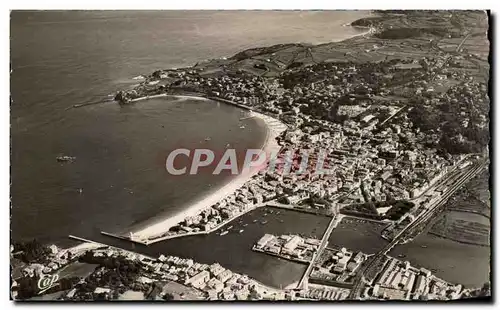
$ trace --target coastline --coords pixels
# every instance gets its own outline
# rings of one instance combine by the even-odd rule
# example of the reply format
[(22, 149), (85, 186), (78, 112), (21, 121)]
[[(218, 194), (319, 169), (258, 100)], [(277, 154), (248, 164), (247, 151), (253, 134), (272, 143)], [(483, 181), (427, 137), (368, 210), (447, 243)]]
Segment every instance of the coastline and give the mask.
[[(144, 244), (149, 244), (166, 239), (175, 238), (193, 234), (200, 234), (205, 232), (190, 233), (172, 236), (163, 236), (169, 229), (191, 216), (195, 216), (204, 210), (209, 208), (216, 203), (228, 196), (241, 187), (255, 175), (260, 171), (255, 170), (245, 175), (239, 175), (221, 187), (200, 197), (198, 201), (176, 214), (157, 221), (144, 227), (130, 232), (113, 234), (103, 231), (100, 233), (105, 235)], [(223, 98), (206, 96), (202, 93), (194, 95), (190, 95), (161, 93), (162, 94), (148, 95), (132, 99), (128, 102), (135, 103), (145, 100), (166, 97), (172, 97), (206, 101), (212, 100), (232, 105), (250, 112), (249, 117), (255, 117), (263, 121), (267, 129), (266, 138), (261, 148), (266, 154), (278, 151), (280, 147), (276, 141), (276, 137), (284, 131), (287, 127), (283, 122), (262, 113), (257, 112), (248, 106), (231, 101)], [(323, 43), (316, 43), (317, 46), (334, 42), (342, 42), (361, 37), (367, 38), (376, 32), (376, 28), (371, 26), (367, 27), (353, 26), (354, 20), (342, 26), (351, 27), (360, 30), (366, 30), (361, 32), (337, 41), (330, 41)], [(217, 227), (226, 225), (230, 221), (234, 220), (234, 218), (220, 224)], [(253, 207), (235, 217), (236, 218), (254, 209)]]
[[(221, 187), (201, 197), (198, 201), (182, 210), (176, 214), (160, 220), (157, 222), (135, 231), (131, 231), (128, 236), (121, 235), (122, 238), (141, 243), (148, 244), (156, 241), (172, 227), (183, 221), (187, 217), (194, 216), (228, 196), (241, 187), (261, 170), (253, 169), (250, 173), (244, 174), (240, 174)], [(261, 150), (268, 154), (279, 151), (281, 147), (275, 139), (288, 127), (285, 124), (278, 120), (269, 116), (245, 107), (249, 112), (249, 117), (254, 117), (264, 122), (267, 129), (266, 139), (264, 141)], [(186, 98), (198, 100), (216, 100), (227, 104), (231, 104), (241, 108), (242, 106), (238, 104), (224, 99), (216, 98), (208, 98), (196, 96), (161, 94), (159, 95), (142, 97), (134, 99), (135, 103), (137, 101), (161, 97), (169, 97)], [(112, 234), (102, 232), (107, 235), (112, 236)], [(174, 237), (181, 237), (181, 234)], [(115, 235), (117, 237), (121, 236)]]
[[(122, 104), (152, 99), (142, 107), (196, 105), (213, 111), (221, 102), (241, 108), (231, 109), (231, 129), (248, 127), (242, 133), (256, 139), (254, 125), (258, 126), (258, 139), (251, 147), (266, 152), (325, 148), (338, 168), (334, 177), (281, 177), (277, 174), (265, 175), (265, 164), (249, 172), (238, 172), (212, 187), (209, 180), (202, 181), (203, 192), (184, 192), (176, 210), (157, 211), (149, 219), (119, 227), (108, 220), (122, 214), (98, 217), (99, 223), (116, 230), (117, 234), (100, 233), (123, 240), (101, 239), (84, 231), (76, 233), (105, 243), (69, 235), (78, 245), (65, 249), (52, 246), (43, 252), (28, 243), (11, 243), (11, 269), (20, 269), (23, 278), (12, 279), (11, 299), (25, 299), (26, 283), (34, 287), (37, 278), (64, 278), (55, 292), (29, 299), (78, 301), (122, 298), (132, 291), (143, 291), (130, 299), (170, 299), (168, 293), (179, 287), (200, 289), (207, 300), (330, 300), (412, 300), (491, 299), (491, 246), (463, 242), (439, 234), (446, 232), (460, 236), (469, 230), (491, 234), (491, 225), (460, 216), (444, 219), (443, 228), (430, 232), (441, 213), (470, 212), (491, 220), (491, 202), (483, 194), (488, 176), (481, 172), (489, 163), (488, 144), (475, 152), (483, 133), (478, 129), (465, 150), (458, 149), (459, 143), (453, 143), (451, 151), (437, 139), (451, 133), (471, 133), (460, 120), (482, 119), (472, 124), (488, 130), (490, 97), (483, 95), (487, 85), (475, 80), (490, 67), (471, 60), (476, 54), (466, 48), (476, 44), (477, 34), (458, 18), (434, 19), (429, 11), (432, 22), (417, 22), (412, 18), (397, 20), (389, 27), (353, 26), (367, 31), (343, 40), (341, 44), (310, 47), (306, 44), (288, 45), (276, 50), (272, 47), (240, 52), (241, 57), (214, 59), (208, 66), (154, 71), (121, 98), (112, 102)], [(322, 232), (321, 242), (313, 248), (307, 268), (297, 268), (272, 253), (255, 253), (256, 242), (275, 249), (276, 244), (263, 243), (266, 235), (317, 238)], [(323, 233), (321, 229), (326, 219), (292, 215), (286, 210), (278, 218), (275, 207), (306, 213), (329, 211), (330, 223)], [(325, 260), (340, 264), (344, 271), (322, 270), (317, 277), (310, 272)], [(426, 124), (436, 111), (447, 110), (446, 118)], [(434, 20), (441, 26), (449, 20), (456, 32), (431, 27)], [(447, 211), (446, 199), (465, 205)], [(401, 208), (398, 199), (415, 204), (409, 208)], [(184, 300), (200, 299), (189, 293), (179, 295)], [(244, 278), (226, 280), (225, 271)], [(257, 124), (241, 124), (243, 120), (256, 117)], [(297, 247), (296, 257), (304, 257), (303, 247)], [(218, 117), (208, 123), (215, 124), (230, 118)], [(343, 282), (349, 282), (349, 290), (338, 287)], [(130, 270), (135, 279), (121, 277)], [(461, 188), (467, 195), (454, 198)], [(165, 195), (160, 192), (159, 202), (165, 204)], [(377, 123), (367, 123), (366, 113)], [(348, 258), (344, 265), (335, 256)], [(354, 253), (366, 257), (358, 262)], [(342, 218), (351, 219), (342, 228)], [(71, 230), (80, 228), (67, 221)], [(385, 240), (389, 247), (376, 246)], [(351, 260), (358, 264), (354, 269), (349, 266)], [(384, 224), (374, 228), (370, 221)], [(270, 283), (270, 288), (254, 279)], [(195, 112), (195, 125), (201, 116)], [(130, 140), (131, 145), (145, 141)], [(198, 237), (169, 240), (194, 235)], [(335, 255), (340, 248), (345, 255)], [(336, 281), (347, 276), (350, 281)], [(426, 108), (418, 111), (419, 102)], [(61, 224), (56, 231), (65, 232)], [(122, 107), (109, 110), (113, 114)], [(411, 277), (415, 282), (403, 283)], [(372, 25), (369, 19), (362, 24)]]
[[(175, 238), (195, 234), (200, 234), (207, 233), (202, 231), (170, 236), (165, 234), (172, 227), (183, 221), (188, 217), (195, 216), (233, 193), (259, 172), (257, 170), (245, 175), (239, 175), (221, 187), (210, 192), (200, 197), (198, 201), (182, 210), (173, 216), (166, 217), (144, 227), (132, 231), (113, 234), (101, 230), (101, 234), (147, 245), (153, 243), (167, 239)], [(132, 99), (128, 102), (135, 103), (145, 100), (166, 97), (184, 98), (196, 100), (212, 100), (232, 105), (250, 112), (249, 117), (255, 117), (263, 121), (268, 130), (266, 138), (261, 149), (267, 154), (278, 151), (280, 147), (276, 142), (276, 137), (286, 129), (286, 125), (277, 119), (271, 117), (262, 113), (257, 112), (250, 107), (224, 98), (210, 96), (202, 93), (196, 93), (192, 95), (161, 93), (160, 94), (148, 95)], [(371, 36), (378, 30), (372, 26), (365, 27), (352, 25), (353, 21), (342, 26), (355, 28), (359, 30), (366, 30), (338, 41), (330, 41), (323, 43), (316, 43), (317, 46), (334, 42), (344, 42), (361, 37), (366, 38)], [(216, 227), (218, 229), (234, 219), (226, 220)], [(236, 218), (247, 213), (255, 208), (251, 208), (235, 217)]]
[(160, 94), (148, 96), (139, 97), (131, 100), (130, 102), (136, 102), (146, 100), (159, 98), (166, 97), (173, 97), (189, 99), (195, 100), (199, 100), (206, 101), (210, 99), (201, 96), (185, 95), (179, 95), (171, 94), (163, 93), (165, 94)]

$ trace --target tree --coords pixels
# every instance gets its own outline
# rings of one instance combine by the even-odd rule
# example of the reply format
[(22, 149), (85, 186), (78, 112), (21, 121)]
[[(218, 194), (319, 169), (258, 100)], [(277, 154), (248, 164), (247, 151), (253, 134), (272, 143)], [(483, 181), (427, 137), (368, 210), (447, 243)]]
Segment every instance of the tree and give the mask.
[(47, 257), (51, 252), (49, 248), (41, 244), (37, 239), (30, 240), (32, 241), (24, 242), (14, 243), (14, 252), (21, 251), (20, 258), (23, 261), (27, 263), (36, 262), (42, 262), (46, 261)]

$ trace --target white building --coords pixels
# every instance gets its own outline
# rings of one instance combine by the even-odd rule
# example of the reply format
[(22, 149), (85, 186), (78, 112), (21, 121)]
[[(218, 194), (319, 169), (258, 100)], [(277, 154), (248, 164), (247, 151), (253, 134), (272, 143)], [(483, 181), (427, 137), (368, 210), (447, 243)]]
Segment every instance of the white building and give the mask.
[(206, 282), (210, 279), (210, 275), (208, 271), (204, 270), (199, 273), (186, 281), (186, 284), (190, 284), (194, 287), (197, 288), (201, 288), (205, 286)]
[(294, 236), (293, 236), (284, 244), (283, 248), (289, 251), (292, 251), (303, 241), (301, 237), (296, 235)]

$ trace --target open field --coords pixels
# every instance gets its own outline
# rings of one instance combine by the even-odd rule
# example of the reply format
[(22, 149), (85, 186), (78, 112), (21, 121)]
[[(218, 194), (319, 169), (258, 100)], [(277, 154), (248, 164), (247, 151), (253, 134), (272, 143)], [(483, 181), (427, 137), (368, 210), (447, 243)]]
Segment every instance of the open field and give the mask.
[(490, 232), (491, 218), (489, 184), (489, 171), (485, 171), (467, 183), (464, 189), (453, 196), (447, 203), (445, 209), (434, 222), (429, 230), (430, 234), (460, 242), (485, 246), (490, 246)]

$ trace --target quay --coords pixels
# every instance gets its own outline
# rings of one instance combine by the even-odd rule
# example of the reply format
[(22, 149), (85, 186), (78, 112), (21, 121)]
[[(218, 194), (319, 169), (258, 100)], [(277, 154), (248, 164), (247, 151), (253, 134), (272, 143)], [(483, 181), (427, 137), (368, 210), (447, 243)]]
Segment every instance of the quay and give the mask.
[(212, 233), (218, 230), (236, 219), (249, 212), (261, 207), (266, 206), (266, 204), (256, 204), (250, 208), (246, 211), (236, 215), (221, 223), (208, 230), (202, 231), (191, 232), (187, 232), (179, 234), (168, 235), (152, 239), (146, 239), (146, 240), (134, 238), (133, 235), (129, 236), (122, 235), (110, 233), (109, 232), (101, 231), (101, 234), (104, 235), (144, 245), (148, 245), (167, 240), (183, 237), (199, 235), (204, 235)]
[(289, 256), (287, 256), (270, 252), (259, 248), (255, 246), (253, 246), (252, 249), (254, 251), (259, 252), (276, 257), (281, 259), (285, 259), (292, 262), (304, 264), (309, 264), (310, 262), (309, 260), (299, 259), (301, 258), (296, 258)]
[(320, 256), (322, 252), (326, 247), (329, 238), (334, 228), (337, 226), (341, 219), (337, 217), (333, 217), (330, 222), (322, 237), (320, 245), (317, 251), (313, 255), (313, 257), (309, 264), (308, 268), (307, 268), (297, 286), (297, 289), (307, 288), (308, 280), (309, 276), (316, 261)]
[(148, 245), (167, 240), (183, 237), (199, 235), (206, 235), (215, 232), (236, 219), (246, 214), (259, 208), (265, 207), (269, 207), (282, 209), (305, 213), (313, 214), (323, 216), (331, 217), (331, 215), (327, 215), (320, 212), (305, 209), (301, 208), (295, 208), (291, 205), (282, 204), (275, 201), (276, 200), (272, 200), (267, 202), (254, 205), (247, 210), (232, 217), (208, 230), (203, 231), (189, 232), (178, 234), (167, 235), (160, 237), (152, 239), (142, 239), (136, 238), (132, 235), (128, 235), (111, 233), (103, 231), (99, 232), (103, 235), (124, 240), (129, 241), (143, 245)]

